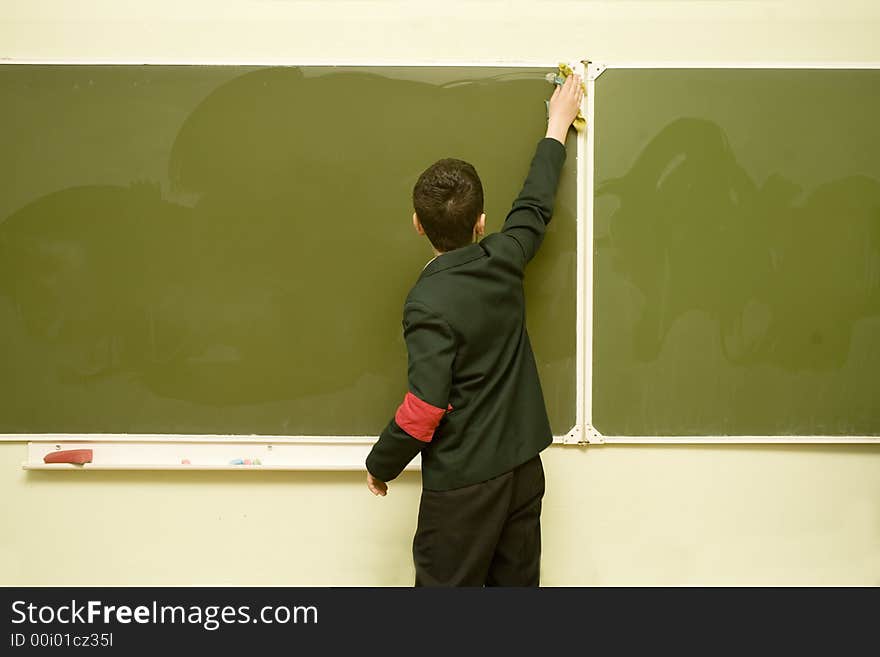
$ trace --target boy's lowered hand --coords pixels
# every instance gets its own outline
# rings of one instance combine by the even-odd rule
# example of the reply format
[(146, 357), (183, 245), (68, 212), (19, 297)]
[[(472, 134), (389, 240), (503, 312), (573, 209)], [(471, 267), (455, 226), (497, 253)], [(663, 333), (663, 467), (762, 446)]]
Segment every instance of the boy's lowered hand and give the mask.
[(374, 477), (368, 471), (367, 476), (367, 484), (369, 489), (374, 495), (381, 496), (385, 496), (387, 493), (387, 484), (384, 482)]
[(561, 86), (556, 86), (549, 102), (549, 116), (546, 137), (553, 138), (564, 144), (567, 132), (578, 113), (583, 95), (582, 77), (576, 75), (569, 75)]

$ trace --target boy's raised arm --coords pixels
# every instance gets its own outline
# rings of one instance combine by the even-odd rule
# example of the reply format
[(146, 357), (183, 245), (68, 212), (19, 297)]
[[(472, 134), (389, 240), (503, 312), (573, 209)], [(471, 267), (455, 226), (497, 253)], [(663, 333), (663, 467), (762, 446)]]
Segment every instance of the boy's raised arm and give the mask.
[(523, 187), (506, 218), (501, 232), (515, 239), (522, 250), (524, 258), (523, 264), (531, 260), (542, 242), (546, 227), (551, 218), (561, 168), (565, 158), (564, 142), (569, 127), (577, 115), (583, 93), (580, 76), (571, 75), (562, 86), (557, 86), (550, 100), (548, 126), (545, 138), (539, 142)]

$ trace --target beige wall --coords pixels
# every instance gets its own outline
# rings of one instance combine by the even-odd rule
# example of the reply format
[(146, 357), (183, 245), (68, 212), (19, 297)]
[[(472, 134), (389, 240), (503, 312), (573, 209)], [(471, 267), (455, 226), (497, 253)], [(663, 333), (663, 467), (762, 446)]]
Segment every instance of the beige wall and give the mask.
[[(0, 57), (11, 59), (137, 61), (548, 61), (586, 57), (596, 60), (880, 61), (880, 4), (872, 0), (802, 1), (483, 2), (400, 2), (389, 0), (134, 2), (130, 0), (3, 0), (0, 4)], [(618, 447), (586, 449), (554, 447), (544, 453), (548, 484), (544, 518), (544, 582), (548, 584), (880, 584), (880, 446)], [(25, 473), (19, 467), (25, 452), (23, 444), (0, 444), (0, 584), (409, 584), (412, 577), (410, 546), (418, 500), (418, 476), (404, 475), (385, 500), (370, 497), (356, 473)]]

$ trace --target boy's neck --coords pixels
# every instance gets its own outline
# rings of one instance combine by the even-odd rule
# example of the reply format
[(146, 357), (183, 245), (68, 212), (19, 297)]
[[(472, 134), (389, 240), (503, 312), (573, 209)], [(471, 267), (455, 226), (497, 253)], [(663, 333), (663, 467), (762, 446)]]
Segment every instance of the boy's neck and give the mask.
[[(449, 251), (439, 251), (431, 244), (431, 248), (435, 258), (439, 256), (451, 252)], [(463, 246), (458, 247), (451, 250), (458, 250), (470, 246), (476, 242), (476, 240), (470, 244), (467, 244)]]

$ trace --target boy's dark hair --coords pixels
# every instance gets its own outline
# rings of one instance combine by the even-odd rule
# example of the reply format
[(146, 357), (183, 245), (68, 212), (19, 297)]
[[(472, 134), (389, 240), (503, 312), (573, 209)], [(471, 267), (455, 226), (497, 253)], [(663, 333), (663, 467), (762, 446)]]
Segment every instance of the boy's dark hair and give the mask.
[(419, 221), (431, 243), (437, 251), (446, 252), (472, 243), (474, 226), (483, 209), (484, 200), (482, 183), (473, 166), (462, 160), (447, 158), (435, 162), (421, 174), (413, 189), (413, 205)]

